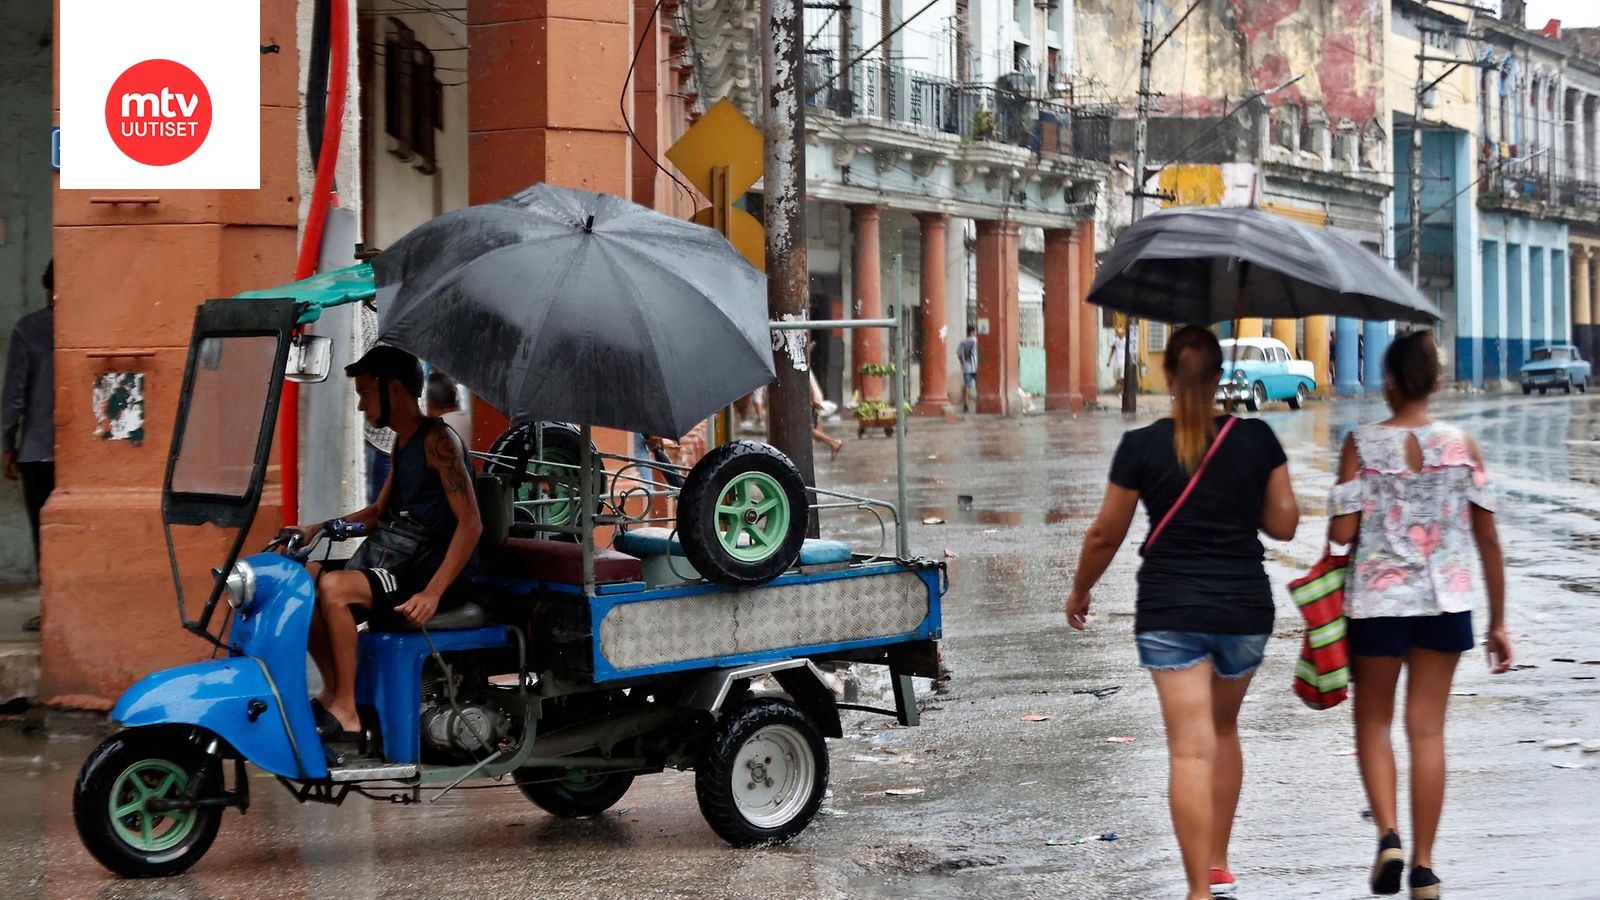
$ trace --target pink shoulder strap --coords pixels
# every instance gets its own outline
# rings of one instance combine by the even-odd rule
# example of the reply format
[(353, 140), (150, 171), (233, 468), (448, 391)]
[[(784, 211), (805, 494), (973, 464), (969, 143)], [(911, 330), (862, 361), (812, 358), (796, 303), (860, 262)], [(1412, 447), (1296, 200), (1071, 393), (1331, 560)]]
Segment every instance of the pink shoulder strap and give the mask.
[(1238, 419), (1230, 415), (1213, 441), (1211, 446), (1180, 496), (1151, 534), (1145, 543), (1145, 551), (1149, 550), (1179, 510), (1190, 497), (1207, 466)]

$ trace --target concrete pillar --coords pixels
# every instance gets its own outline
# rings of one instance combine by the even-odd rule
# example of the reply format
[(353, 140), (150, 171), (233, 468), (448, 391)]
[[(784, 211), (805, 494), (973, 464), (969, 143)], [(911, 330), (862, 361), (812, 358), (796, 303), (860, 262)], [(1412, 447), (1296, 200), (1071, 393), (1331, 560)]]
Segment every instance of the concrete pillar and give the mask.
[(1078, 253), (1078, 267), (1079, 327), (1076, 334), (1078, 345), (1077, 356), (1080, 389), (1083, 401), (1087, 405), (1097, 404), (1099, 395), (1098, 380), (1100, 368), (1099, 333), (1100, 309), (1086, 301), (1096, 273), (1095, 223), (1090, 220), (1082, 223), (1074, 230), (1072, 239)]
[(949, 404), (945, 360), (948, 332), (946, 302), (946, 261), (945, 257), (947, 216), (941, 213), (919, 214), (921, 253), (920, 284), (920, 313), (923, 333), (920, 374), (920, 392), (916, 412), (925, 415), (942, 415)]
[(1078, 279), (1080, 275), (1080, 254), (1072, 229), (1048, 229), (1044, 231), (1045, 253), (1044, 337), (1046, 357), (1046, 410), (1082, 408), (1081, 370), (1078, 361), (1080, 342), (1076, 333), (1082, 327)]
[(988, 220), (977, 223), (977, 301), (979, 360), (977, 412), (1007, 415), (1013, 414), (1016, 392), (1020, 385), (1018, 298), (1018, 224), (1011, 222)]
[[(504, 0), (494, 3), (467, 4), (467, 37), (468, 177), (469, 203), (489, 203), (541, 181), (627, 197), (633, 196), (633, 147), (619, 105), (633, 52), (631, 0), (598, 0), (582, 5), (555, 6), (541, 0)], [(507, 425), (506, 417), (480, 400), (474, 400), (472, 447), (484, 450)], [(606, 451), (631, 453), (631, 437), (604, 434), (596, 440)]]
[(1572, 95), (1572, 117), (1571, 132), (1573, 136), (1571, 147), (1570, 177), (1575, 180), (1587, 180), (1587, 160), (1590, 150), (1587, 144), (1585, 118), (1585, 96), (1581, 91), (1573, 90)]
[(1600, 291), (1596, 290), (1594, 282), (1597, 252), (1592, 245), (1575, 246), (1576, 283), (1575, 297), (1580, 297), (1582, 301), (1575, 301), (1575, 313), (1580, 302), (1589, 323), (1580, 330), (1584, 335), (1584, 342), (1580, 343), (1586, 359), (1593, 361), (1600, 356)]
[[(883, 317), (880, 232), (882, 207), (877, 205), (852, 205), (853, 265), (854, 308), (851, 318), (879, 318)], [(885, 380), (881, 377), (861, 377), (860, 370), (863, 365), (884, 363), (885, 332), (881, 329), (861, 328), (851, 330), (852, 357), (850, 379), (863, 400), (880, 401), (886, 396)]]
[[(276, 39), (280, 52), (261, 55), (260, 115), (261, 169), (259, 190), (63, 190), (55, 183), (51, 237), (55, 266), (56, 488), (41, 516), (40, 698), (51, 705), (107, 710), (120, 692), (150, 672), (211, 656), (211, 648), (181, 629), (161, 521), (161, 492), (195, 309), (204, 300), (290, 281), (295, 267), (300, 184), (296, 165), (299, 61), (294, 0), (270, 0), (261, 4), (261, 34)], [(143, 440), (109, 440), (99, 436), (92, 397), (98, 376), (110, 372), (143, 377)], [(212, 583), (206, 568), (222, 560), (233, 531), (179, 527), (173, 535), (184, 573), (189, 615), (195, 616)], [(281, 475), (274, 452), (254, 530), (244, 541), (248, 553), (261, 546), (280, 525)], [(92, 199), (152, 197), (160, 202), (96, 203)], [(24, 284), (38, 291), (38, 270), (31, 270)]]
[(1336, 392), (1342, 396), (1359, 396), (1362, 392), (1361, 374), (1359, 370), (1360, 350), (1360, 322), (1356, 318), (1340, 317), (1335, 322), (1337, 352), (1335, 367), (1337, 380), (1335, 386)]
[(1264, 320), (1259, 318), (1248, 318), (1240, 320), (1239, 325), (1239, 337), (1242, 338), (1264, 337)]
[(1381, 394), (1383, 389), (1383, 358), (1390, 342), (1391, 323), (1380, 321), (1365, 321), (1362, 332), (1364, 340), (1363, 379), (1365, 392), (1371, 394)]
[(1333, 391), (1329, 379), (1329, 340), (1330, 316), (1312, 316), (1305, 319), (1305, 349), (1304, 358), (1312, 362), (1319, 394), (1330, 397)]

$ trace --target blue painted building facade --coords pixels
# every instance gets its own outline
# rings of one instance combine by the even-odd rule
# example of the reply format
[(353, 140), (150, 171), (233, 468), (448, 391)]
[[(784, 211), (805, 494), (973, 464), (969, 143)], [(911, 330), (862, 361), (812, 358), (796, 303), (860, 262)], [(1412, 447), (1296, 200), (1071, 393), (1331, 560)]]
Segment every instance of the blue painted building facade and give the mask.
[(1570, 231), (1565, 223), (1504, 213), (1483, 212), (1480, 216), (1480, 246), (1485, 328), (1482, 350), (1482, 366), (1475, 374), (1474, 383), (1514, 378), (1532, 350), (1554, 343), (1568, 343), (1571, 333), (1568, 248)]

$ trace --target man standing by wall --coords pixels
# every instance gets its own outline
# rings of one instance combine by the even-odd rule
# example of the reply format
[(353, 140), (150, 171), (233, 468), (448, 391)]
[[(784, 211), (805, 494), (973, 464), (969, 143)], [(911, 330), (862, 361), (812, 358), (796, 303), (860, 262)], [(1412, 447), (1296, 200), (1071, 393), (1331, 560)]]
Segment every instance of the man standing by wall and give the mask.
[(36, 568), (39, 554), (39, 514), (54, 487), (55, 476), (54, 397), (54, 312), (53, 261), (46, 269), (41, 280), (47, 299), (47, 307), (24, 316), (17, 322), (11, 334), (3, 387), (3, 415), (0, 419), (0, 458), (6, 479), (20, 480), (32, 535)]

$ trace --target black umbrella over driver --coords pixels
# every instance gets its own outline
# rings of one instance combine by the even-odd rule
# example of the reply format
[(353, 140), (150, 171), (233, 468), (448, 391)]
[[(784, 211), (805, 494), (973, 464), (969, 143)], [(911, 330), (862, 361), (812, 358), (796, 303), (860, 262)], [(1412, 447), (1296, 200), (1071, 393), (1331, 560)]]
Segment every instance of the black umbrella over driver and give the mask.
[(674, 437), (684, 434), (716, 411), (775, 378), (767, 317), (765, 278), (712, 229), (669, 217), (616, 197), (540, 184), (500, 201), (443, 214), (414, 230), (374, 260), (382, 340), (412, 352), (450, 374), (515, 421), (554, 420)]

